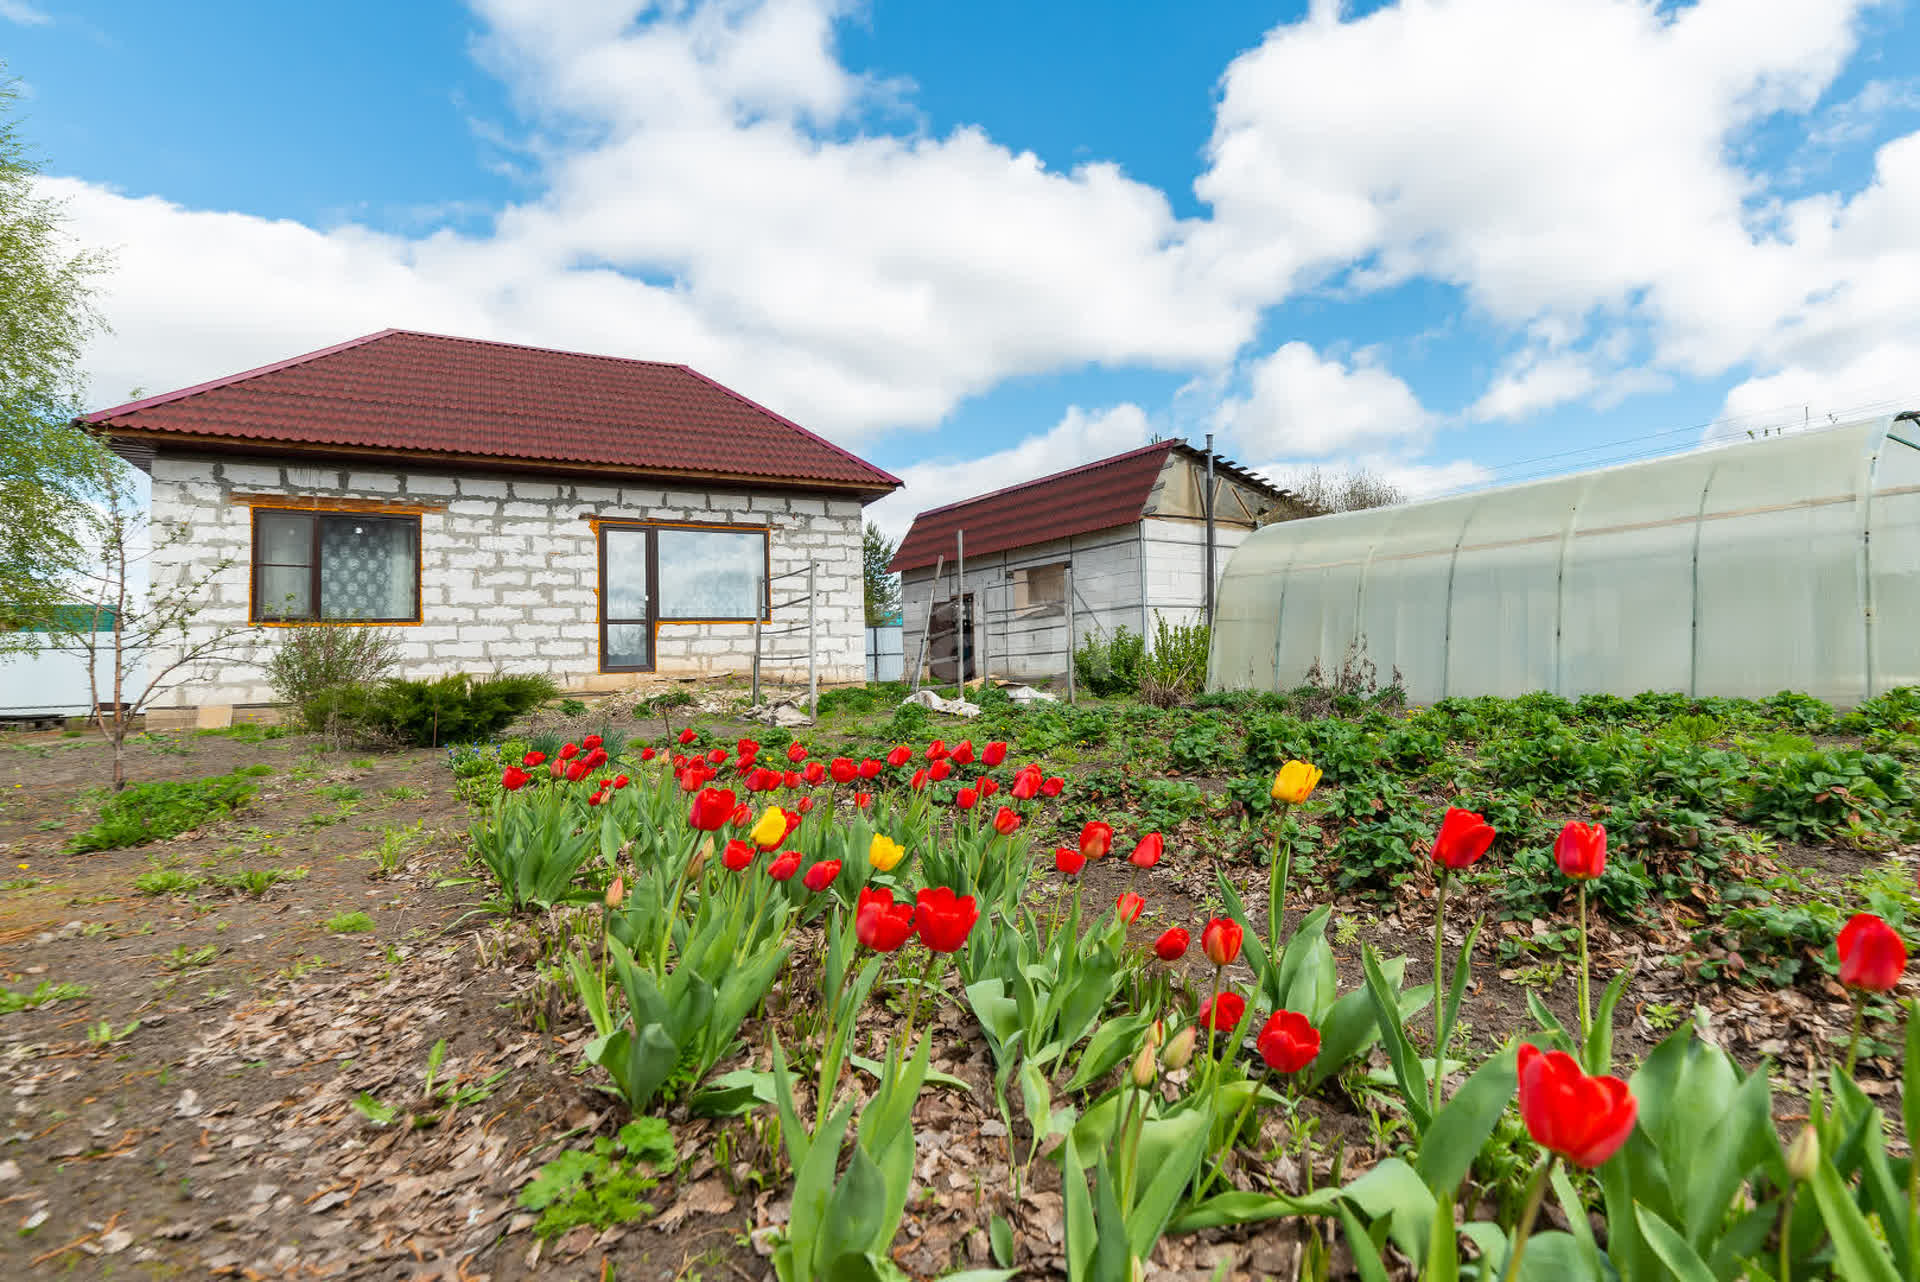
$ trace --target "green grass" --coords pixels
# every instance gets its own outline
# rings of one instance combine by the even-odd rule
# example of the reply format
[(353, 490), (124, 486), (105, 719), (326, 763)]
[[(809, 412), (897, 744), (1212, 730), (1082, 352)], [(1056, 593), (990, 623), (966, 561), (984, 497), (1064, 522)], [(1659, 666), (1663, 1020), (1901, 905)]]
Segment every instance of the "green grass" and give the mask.
[(368, 914), (356, 911), (337, 915), (324, 922), (324, 929), (333, 934), (351, 934), (372, 932), (376, 926)]
[(67, 853), (81, 853), (137, 846), (168, 839), (222, 817), (244, 805), (254, 795), (254, 777), (272, 772), (268, 766), (248, 766), (226, 775), (183, 781), (153, 781), (133, 784), (102, 802), (95, 824), (68, 840)]
[(12, 1013), (25, 1009), (33, 1009), (63, 1001), (77, 1000), (86, 996), (90, 989), (86, 985), (41, 981), (32, 991), (18, 992), (8, 989), (0, 989), (0, 1014)]
[(177, 868), (155, 868), (135, 877), (133, 884), (135, 890), (140, 894), (154, 897), (178, 894), (190, 893), (203, 885), (203, 879), (197, 875)]

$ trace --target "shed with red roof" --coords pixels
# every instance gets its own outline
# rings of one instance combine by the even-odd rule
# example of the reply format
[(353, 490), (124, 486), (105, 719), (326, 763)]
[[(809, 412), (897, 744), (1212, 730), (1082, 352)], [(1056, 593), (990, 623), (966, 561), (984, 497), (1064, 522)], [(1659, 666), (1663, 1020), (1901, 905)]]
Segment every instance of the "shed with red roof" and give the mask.
[[(1177, 627), (1203, 620), (1207, 604), (1208, 452), (1172, 438), (920, 513), (899, 545), (890, 567), (901, 575), (906, 659), (910, 671), (924, 654), (924, 674), (936, 681), (970, 680), (983, 673), (1033, 681), (1065, 674), (1072, 647), (1093, 636), (1109, 640), (1123, 629), (1151, 643), (1161, 621)], [(1317, 513), (1286, 490), (1218, 454), (1211, 456), (1214, 574), (1224, 569), (1228, 553), (1261, 524)]]
[[(389, 329), (293, 358), (88, 414), (81, 422), (109, 437), (116, 451), (151, 475), (154, 522), (189, 530), (152, 572), (212, 580), (196, 629), (255, 627), (263, 654), (280, 640), (274, 629), (316, 624), (392, 627), (408, 676), (497, 669), (547, 672), (569, 688), (631, 685), (640, 674), (741, 672), (751, 664), (757, 619), (770, 658), (792, 656), (806, 638), (781, 629), (805, 622), (804, 569), (814, 566), (816, 650), (823, 681), (863, 679), (862, 506), (900, 487), (899, 479), (687, 366)], [(178, 709), (264, 704), (271, 697), (258, 672), (231, 666), (177, 690)]]

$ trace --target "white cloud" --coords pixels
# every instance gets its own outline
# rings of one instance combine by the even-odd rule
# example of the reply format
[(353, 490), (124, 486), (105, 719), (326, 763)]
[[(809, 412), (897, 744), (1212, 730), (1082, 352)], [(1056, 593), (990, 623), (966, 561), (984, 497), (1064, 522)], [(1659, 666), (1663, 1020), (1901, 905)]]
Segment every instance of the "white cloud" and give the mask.
[(1240, 453), (1256, 456), (1320, 457), (1367, 444), (1406, 440), (1422, 435), (1434, 420), (1405, 382), (1361, 355), (1350, 364), (1320, 355), (1304, 342), (1293, 341), (1252, 363), (1246, 396), (1224, 399), (1216, 415), (1216, 428), (1231, 434)]
[(1479, 420), (1500, 419), (1517, 420), (1591, 393), (1598, 384), (1598, 378), (1590, 357), (1576, 352), (1522, 361), (1505, 369), (1468, 411), (1468, 417)]
[(1837, 147), (1860, 142), (1869, 138), (1889, 114), (1920, 110), (1920, 80), (1908, 79), (1872, 79), (1853, 97), (1832, 105), (1824, 111), (1808, 132), (1808, 143), (1820, 147)]
[(24, 0), (0, 0), (0, 19), (27, 26), (38, 26), (51, 24), (53, 20), (50, 15)]
[(896, 469), (906, 488), (868, 507), (866, 515), (892, 539), (903, 536), (916, 513), (1048, 475), (1147, 444), (1152, 437), (1147, 413), (1135, 404), (1125, 403), (1092, 412), (1071, 406), (1057, 424), (1044, 433), (1029, 436), (1009, 448), (970, 460), (941, 458)]

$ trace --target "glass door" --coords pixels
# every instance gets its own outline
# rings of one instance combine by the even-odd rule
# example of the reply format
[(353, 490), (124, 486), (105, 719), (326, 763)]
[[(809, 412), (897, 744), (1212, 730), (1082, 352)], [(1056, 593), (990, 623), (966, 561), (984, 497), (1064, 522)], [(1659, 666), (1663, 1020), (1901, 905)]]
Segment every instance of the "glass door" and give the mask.
[(654, 660), (651, 650), (654, 616), (651, 557), (652, 543), (647, 529), (608, 526), (601, 529), (601, 668), (606, 671), (651, 670)]

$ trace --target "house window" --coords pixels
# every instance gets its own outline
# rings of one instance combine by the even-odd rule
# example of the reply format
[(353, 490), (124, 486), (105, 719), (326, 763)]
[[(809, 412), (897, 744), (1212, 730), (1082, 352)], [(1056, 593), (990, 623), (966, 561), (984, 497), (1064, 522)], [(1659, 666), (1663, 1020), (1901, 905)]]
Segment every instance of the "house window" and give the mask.
[(253, 622), (419, 623), (419, 517), (273, 510), (255, 508), (252, 584)]
[(769, 531), (762, 527), (657, 526), (607, 523), (600, 526), (601, 668), (607, 671), (645, 671), (655, 667), (653, 637), (662, 622), (748, 622), (769, 617)]
[(1012, 574), (1012, 607), (1016, 617), (1031, 617), (1064, 613), (1066, 601), (1066, 563), (1058, 563), (1015, 570)]

